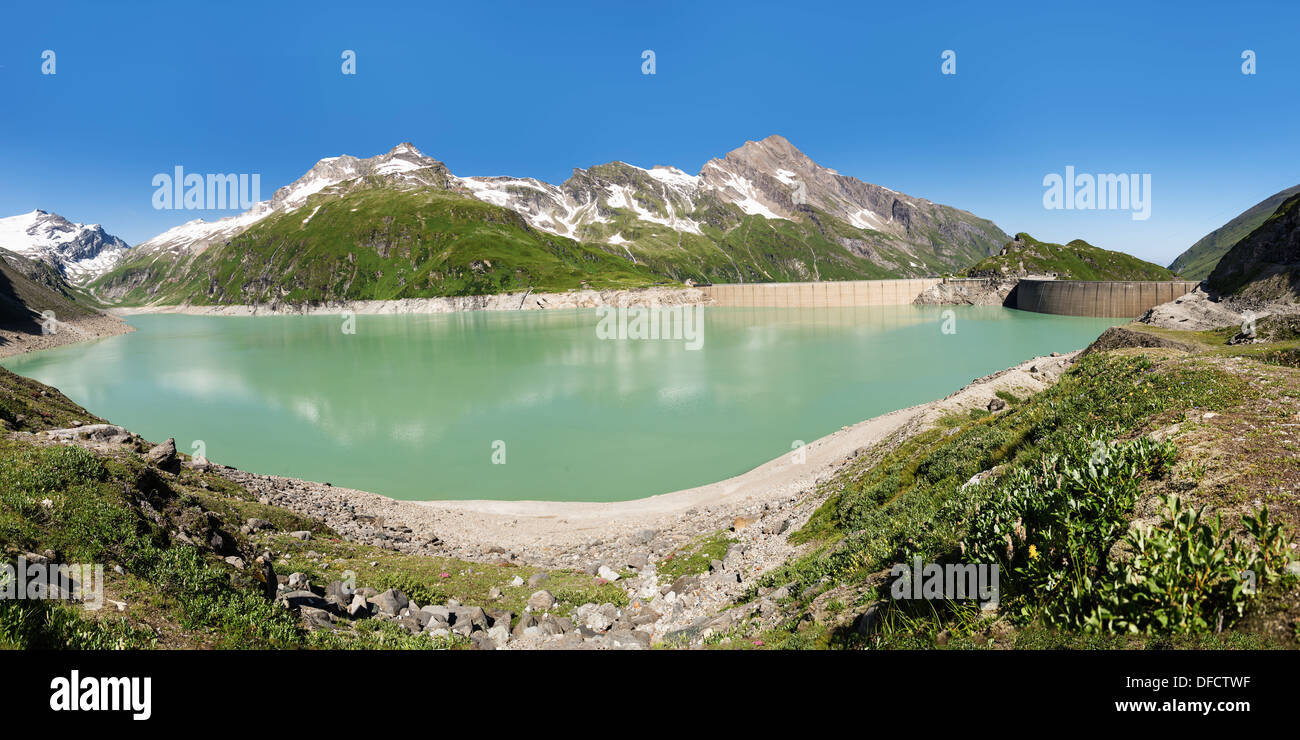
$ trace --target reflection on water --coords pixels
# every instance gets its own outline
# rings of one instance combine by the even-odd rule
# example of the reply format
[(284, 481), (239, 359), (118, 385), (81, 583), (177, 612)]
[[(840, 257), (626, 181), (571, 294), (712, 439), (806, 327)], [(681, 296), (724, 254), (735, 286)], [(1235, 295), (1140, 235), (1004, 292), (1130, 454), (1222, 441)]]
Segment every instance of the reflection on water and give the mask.
[[(356, 334), (344, 334), (342, 317), (253, 317), (137, 316), (135, 333), (5, 360), (6, 367), (53, 385), (94, 412), (154, 440), (175, 436), (182, 451), (203, 439), (210, 459), (254, 471), (325, 480), (405, 499), (460, 498), (619, 500), (684, 488), (732, 476), (790, 450), (793, 439), (811, 440), (877, 414), (939, 397), (978, 377), (1032, 356), (1082, 347), (1113, 321), (1032, 314), (994, 307), (891, 306), (817, 309), (707, 308), (702, 349), (689, 352), (683, 340), (597, 340), (595, 310), (356, 317)], [(506, 465), (492, 465), (493, 441), (506, 444)], [(955, 318), (955, 334), (940, 331), (946, 310)]]

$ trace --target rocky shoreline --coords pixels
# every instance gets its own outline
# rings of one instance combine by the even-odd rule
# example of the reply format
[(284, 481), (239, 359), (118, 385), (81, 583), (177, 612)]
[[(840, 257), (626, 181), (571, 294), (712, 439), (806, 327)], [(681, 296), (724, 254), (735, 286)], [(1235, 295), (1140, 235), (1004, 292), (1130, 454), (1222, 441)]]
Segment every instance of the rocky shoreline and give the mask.
[(1004, 278), (968, 279), (954, 280), (937, 284), (929, 288), (912, 301), (916, 305), (1004, 305), (1008, 297), (1019, 281), (1019, 277)]
[(54, 332), (49, 334), (37, 334), (0, 328), (0, 359), (29, 352), (41, 350), (133, 332), (135, 329), (119, 318), (107, 314), (81, 317), (67, 321), (58, 321)]
[(166, 305), (113, 308), (112, 313), (119, 316), (162, 313), (171, 314), (229, 316), (300, 315), (337, 315), (344, 312), (360, 315), (432, 314), (471, 311), (505, 311), (596, 308), (601, 307), (705, 305), (713, 302), (701, 289), (693, 287), (650, 287), (645, 288), (606, 290), (578, 290), (561, 293), (538, 293), (532, 292), (390, 300), (333, 301), (318, 303), (280, 303), (249, 305)]
[[(213, 464), (212, 470), (245, 488), (262, 502), (322, 521), (347, 540), (414, 555), (454, 557), (465, 561), (581, 571), (618, 583), (627, 593), (630, 605), (587, 604), (570, 616), (552, 617), (543, 608), (515, 634), (497, 635), (496, 648), (644, 647), (651, 643), (697, 645), (749, 616), (777, 615), (773, 603), (781, 597), (761, 588), (756, 601), (737, 601), (763, 575), (801, 552), (789, 539), (830, 494), (822, 484), (862, 456), (880, 456), (949, 414), (999, 407), (999, 390), (1025, 396), (1049, 388), (1081, 352), (1039, 357), (979, 379), (945, 398), (884, 415), (841, 430), (809, 445), (805, 464), (796, 468), (786, 455), (729, 481), (634, 501), (608, 503), (467, 501), (398, 501), (370, 493), (285, 477), (260, 475)], [(664, 580), (658, 569), (693, 543), (719, 533), (730, 539), (724, 556), (711, 561), (707, 572)]]

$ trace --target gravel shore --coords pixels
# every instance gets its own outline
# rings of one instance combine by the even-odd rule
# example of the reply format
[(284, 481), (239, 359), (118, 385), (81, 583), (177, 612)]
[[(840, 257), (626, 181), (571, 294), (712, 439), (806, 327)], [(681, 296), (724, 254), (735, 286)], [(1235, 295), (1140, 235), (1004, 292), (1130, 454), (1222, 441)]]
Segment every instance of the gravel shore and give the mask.
[(362, 315), (426, 314), (484, 310), (501, 311), (593, 308), (604, 306), (643, 306), (706, 305), (713, 301), (701, 289), (690, 287), (651, 287), (647, 288), (612, 290), (579, 290), (562, 293), (520, 293), (375, 301), (338, 301), (313, 304), (203, 305), (167, 305), (114, 308), (111, 312), (119, 316), (156, 313), (225, 316), (299, 315), (335, 315), (346, 312)]
[[(824, 498), (818, 486), (860, 455), (894, 444), (933, 425), (942, 416), (986, 407), (1000, 389), (1022, 396), (1047, 388), (1072, 363), (1078, 352), (1056, 357), (1039, 357), (977, 380), (944, 399), (885, 414), (843, 429), (808, 444), (801, 464), (791, 452), (734, 478), (693, 488), (631, 501), (602, 503), (535, 501), (398, 501), (371, 493), (283, 477), (259, 475), (218, 466), (218, 470), (268, 502), (320, 519), (348, 538), (401, 551), (485, 561), (510, 560), (537, 566), (586, 568), (602, 563), (617, 566), (662, 555), (695, 538), (725, 529), (754, 530), (748, 537), (779, 538), (809, 515)], [(778, 546), (756, 566), (764, 569), (784, 560), (784, 546)]]
[(0, 358), (86, 341), (132, 332), (134, 329), (119, 318), (106, 315), (98, 315), (77, 318), (69, 321), (57, 321), (55, 332), (50, 334), (36, 334), (0, 328)]

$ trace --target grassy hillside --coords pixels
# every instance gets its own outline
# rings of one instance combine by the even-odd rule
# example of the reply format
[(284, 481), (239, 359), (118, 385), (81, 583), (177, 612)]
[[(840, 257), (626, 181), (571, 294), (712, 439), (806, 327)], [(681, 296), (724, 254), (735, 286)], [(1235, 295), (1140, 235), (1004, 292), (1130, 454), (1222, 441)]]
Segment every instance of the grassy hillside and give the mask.
[(773, 220), (743, 213), (733, 206), (721, 204), (689, 215), (703, 223), (702, 234), (676, 232), (664, 226), (636, 220), (631, 212), (618, 214), (610, 223), (589, 225), (585, 235), (591, 244), (607, 244), (606, 240), (614, 234), (637, 242), (624, 248), (611, 245), (601, 247), (618, 251), (653, 273), (678, 282), (688, 279), (698, 283), (720, 283), (866, 279), (892, 277), (917, 271), (909, 263), (909, 256), (886, 235), (877, 233), (872, 242), (886, 246), (870, 247), (863, 232), (818, 212), (809, 211), (803, 221)]
[[(1276, 422), (1289, 417), (1300, 386), (1300, 343), (1293, 339), (1245, 348), (1224, 345), (1234, 328), (1218, 333), (1161, 332), (1138, 344), (1162, 345), (1167, 334), (1191, 350), (1123, 347), (1087, 354), (1057, 385), (1028, 399), (1010, 398), (1006, 410), (951, 417), (939, 427), (856, 462), (823, 486), (830, 497), (795, 536), (805, 553), (755, 583), (749, 596), (776, 600), (774, 626), (749, 636), (779, 647), (1194, 647), (1256, 647), (1294, 645), (1300, 636), (1300, 589), (1289, 545), (1300, 524), (1295, 488), (1300, 481), (1300, 448)], [(986, 563), (1000, 566), (1000, 601), (996, 610), (984, 611), (971, 601), (906, 601), (890, 599), (891, 567), (918, 557), (927, 563)], [(1248, 591), (1237, 573), (1248, 570), (1257, 576), (1258, 593)]]
[[(559, 292), (581, 288), (629, 288), (664, 283), (754, 282), (869, 279), (934, 274), (959, 267), (987, 253), (989, 240), (1002, 233), (990, 222), (975, 220), (954, 226), (959, 232), (910, 234), (908, 243), (888, 234), (857, 228), (805, 206), (794, 220), (772, 220), (744, 213), (734, 205), (706, 199), (691, 213), (681, 213), (648, 195), (637, 204), (650, 213), (690, 219), (700, 224), (701, 234), (681, 232), (636, 218), (636, 210), (613, 208), (601, 212), (605, 221), (584, 226), (581, 242), (537, 230), (513, 211), (443, 189), (395, 190), (377, 182), (352, 184), (347, 192), (320, 193), (295, 211), (273, 216), (227, 242), (195, 254), (137, 253), (89, 286), (90, 292), (103, 301), (133, 305), (152, 303), (234, 304), (336, 300), (376, 300), (486, 294), (517, 291)], [(917, 240), (931, 246), (917, 249)]]
[(321, 196), (295, 211), (269, 218), (228, 242), (176, 262), (144, 256), (129, 260), (91, 285), (96, 294), (129, 302), (207, 303), (302, 302), (343, 299), (370, 300), (485, 294), (527, 290), (562, 291), (581, 287), (620, 288), (653, 284), (662, 278), (615, 255), (531, 228), (514, 212), (440, 190), (399, 191), (368, 187), (338, 198)]
[(56, 269), (43, 262), (26, 258), (6, 250), (0, 250), (0, 328), (22, 331), (39, 332), (40, 314), (51, 310), (58, 319), (64, 321), (91, 315), (96, 312), (79, 302), (87, 299), (66, 283)]
[(964, 274), (970, 277), (991, 277), (1054, 274), (1060, 279), (1085, 280), (1168, 280), (1177, 279), (1176, 275), (1167, 269), (1124, 253), (1098, 248), (1082, 240), (1075, 240), (1064, 245), (1039, 241), (1025, 233), (1020, 233), (1002, 249), (1001, 253), (980, 261), (966, 270)]
[(1284, 202), (1253, 231), (1238, 241), (1219, 262), (1206, 280), (1206, 284), (1218, 293), (1261, 302), (1280, 302), (1294, 304), (1300, 302), (1300, 193)]
[(1260, 226), (1283, 202), (1300, 193), (1300, 184), (1275, 194), (1248, 209), (1221, 227), (1201, 238), (1170, 265), (1170, 269), (1190, 279), (1202, 280), (1208, 277), (1220, 260), (1237, 242)]

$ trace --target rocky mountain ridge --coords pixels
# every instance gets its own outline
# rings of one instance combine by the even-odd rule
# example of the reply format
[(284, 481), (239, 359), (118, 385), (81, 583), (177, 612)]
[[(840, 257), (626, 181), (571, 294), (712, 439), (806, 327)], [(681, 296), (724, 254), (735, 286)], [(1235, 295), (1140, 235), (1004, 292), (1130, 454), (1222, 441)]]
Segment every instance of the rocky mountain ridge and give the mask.
[(36, 209), (27, 213), (0, 219), (0, 248), (29, 258), (41, 260), (57, 269), (66, 279), (75, 284), (84, 284), (111, 268), (124, 256), (128, 249), (126, 242), (104, 230), (101, 225), (74, 223), (56, 213)]

